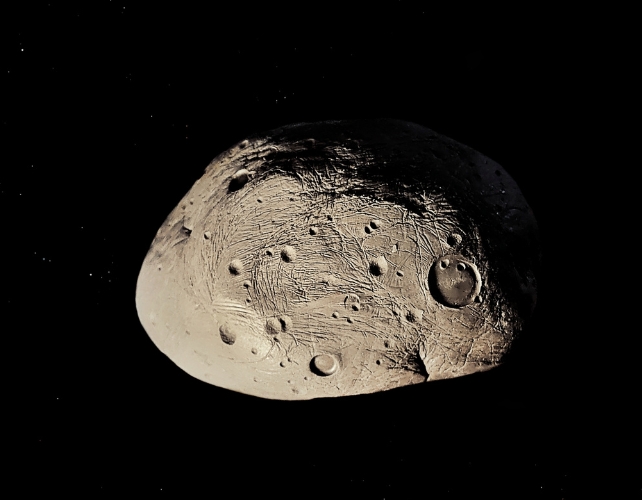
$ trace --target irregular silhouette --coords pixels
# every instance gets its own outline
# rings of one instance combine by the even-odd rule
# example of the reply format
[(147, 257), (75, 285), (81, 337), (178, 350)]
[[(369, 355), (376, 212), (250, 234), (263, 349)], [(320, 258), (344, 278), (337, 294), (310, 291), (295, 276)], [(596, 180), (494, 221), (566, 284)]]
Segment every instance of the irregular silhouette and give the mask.
[(514, 180), (496, 163), (468, 147), (415, 124), (394, 120), (369, 120), (296, 124), (251, 137), (215, 158), (159, 230), (144, 261), (137, 284), (136, 303), (141, 323), (158, 348), (186, 372), (211, 384), (260, 397), (280, 399), (300, 399), (368, 393), (431, 380), (461, 376), (498, 366), (535, 306), (539, 248), (536, 221)]

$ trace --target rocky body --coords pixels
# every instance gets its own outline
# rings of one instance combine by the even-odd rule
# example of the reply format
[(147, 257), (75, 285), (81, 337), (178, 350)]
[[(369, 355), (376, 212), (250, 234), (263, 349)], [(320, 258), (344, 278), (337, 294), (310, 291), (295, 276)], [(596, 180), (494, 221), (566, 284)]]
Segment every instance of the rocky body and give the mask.
[(415, 124), (392, 120), (301, 123), (248, 138), (214, 159), (159, 230), (144, 261), (137, 284), (136, 303), (141, 323), (158, 348), (190, 375), (217, 386), (257, 396), (278, 399), (305, 399), (366, 393), (483, 371), (498, 365), (534, 309), (539, 251), (535, 218), (515, 183), (499, 165), (472, 149)]

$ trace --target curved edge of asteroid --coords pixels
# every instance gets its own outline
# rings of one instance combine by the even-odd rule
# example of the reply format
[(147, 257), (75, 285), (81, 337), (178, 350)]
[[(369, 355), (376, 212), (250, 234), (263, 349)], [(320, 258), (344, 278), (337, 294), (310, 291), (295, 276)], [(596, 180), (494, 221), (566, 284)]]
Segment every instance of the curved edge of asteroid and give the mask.
[(293, 125), (250, 137), (215, 158), (159, 229), (144, 260), (137, 282), (136, 305), (141, 324), (157, 347), (188, 374), (213, 385), (260, 397), (276, 399), (305, 399), (369, 393), (422, 382), (461, 376), (498, 367), (535, 308), (540, 260), (538, 228), (531, 210), (514, 180), (497, 163), (470, 148), (416, 124), (395, 120), (352, 120)]

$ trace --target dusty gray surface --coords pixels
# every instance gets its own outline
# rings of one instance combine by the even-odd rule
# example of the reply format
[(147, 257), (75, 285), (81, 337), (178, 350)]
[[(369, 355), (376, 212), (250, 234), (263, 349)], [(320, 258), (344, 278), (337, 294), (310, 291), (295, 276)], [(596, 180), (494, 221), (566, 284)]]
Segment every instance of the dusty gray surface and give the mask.
[(474, 150), (417, 125), (393, 120), (302, 123), (248, 138), (214, 159), (160, 228), (143, 263), (137, 284), (136, 303), (141, 323), (158, 348), (190, 375), (218, 386), (256, 396), (279, 399), (305, 399), (366, 393), (483, 371), (498, 366), (535, 307), (539, 246), (535, 218), (515, 183), (499, 165)]

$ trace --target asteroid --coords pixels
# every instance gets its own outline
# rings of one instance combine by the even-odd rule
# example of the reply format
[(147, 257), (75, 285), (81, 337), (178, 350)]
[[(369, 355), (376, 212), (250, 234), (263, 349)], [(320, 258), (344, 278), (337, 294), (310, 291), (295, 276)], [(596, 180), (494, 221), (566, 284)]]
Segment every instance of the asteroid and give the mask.
[(159, 350), (190, 375), (216, 386), (259, 397), (288, 400), (363, 394), (485, 371), (500, 365), (517, 337), (523, 332), (535, 308), (541, 251), (535, 218), (517, 185), (501, 166), (473, 149), (416, 124), (388, 119), (336, 121), (292, 125), (249, 137), (215, 158), (159, 229), (143, 262), (136, 287), (136, 307), (142, 325)]

